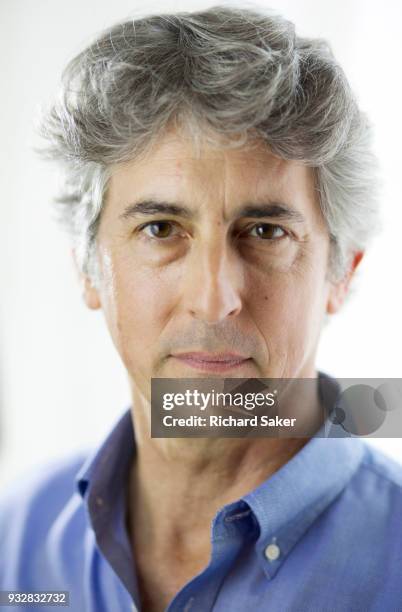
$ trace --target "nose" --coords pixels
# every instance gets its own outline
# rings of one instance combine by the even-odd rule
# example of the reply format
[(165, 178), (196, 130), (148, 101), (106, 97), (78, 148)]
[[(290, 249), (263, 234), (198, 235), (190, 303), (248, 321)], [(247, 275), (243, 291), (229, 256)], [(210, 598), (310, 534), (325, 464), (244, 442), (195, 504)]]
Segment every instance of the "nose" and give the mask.
[(242, 274), (239, 262), (226, 244), (223, 235), (211, 239), (194, 249), (189, 261), (187, 261), (185, 297), (185, 306), (192, 316), (209, 324), (215, 324), (223, 321), (228, 317), (233, 317), (241, 312), (242, 304), (241, 294)]

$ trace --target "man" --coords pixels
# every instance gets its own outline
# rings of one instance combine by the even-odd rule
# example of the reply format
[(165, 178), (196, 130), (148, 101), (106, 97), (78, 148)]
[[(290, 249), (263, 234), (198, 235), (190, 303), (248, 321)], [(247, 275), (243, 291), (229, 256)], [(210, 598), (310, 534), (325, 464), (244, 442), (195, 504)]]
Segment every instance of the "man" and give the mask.
[[(62, 93), (45, 119), (43, 132), (49, 140), (48, 154), (66, 166), (66, 190), (58, 200), (61, 218), (72, 233), (74, 254), (87, 307), (101, 310), (128, 375), (133, 403), (92, 457), (68, 459), (16, 485), (0, 504), (0, 586), (4, 591), (68, 591), (71, 609), (79, 611), (242, 611), (246, 609), (303, 612), (402, 610), (400, 515), (402, 503), (400, 466), (355, 438), (151, 438), (150, 431), (151, 378), (310, 378), (320, 387), (325, 375), (314, 368), (320, 332), (328, 317), (340, 309), (376, 224), (375, 160), (369, 146), (369, 128), (352, 95), (344, 75), (324, 42), (296, 37), (291, 23), (276, 16), (245, 10), (217, 7), (199, 13), (153, 16), (121, 24), (107, 31), (70, 63), (65, 72)], [(321, 403), (318, 392), (305, 411), (313, 415)]]

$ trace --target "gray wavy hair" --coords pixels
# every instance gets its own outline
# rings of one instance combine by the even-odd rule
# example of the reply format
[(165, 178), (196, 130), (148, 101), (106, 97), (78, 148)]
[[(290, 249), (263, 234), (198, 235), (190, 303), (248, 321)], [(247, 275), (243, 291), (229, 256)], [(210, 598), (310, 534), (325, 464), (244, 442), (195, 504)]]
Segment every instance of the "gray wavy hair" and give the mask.
[(313, 168), (320, 205), (330, 236), (330, 272), (333, 279), (344, 275), (352, 250), (364, 250), (378, 227), (377, 184), (377, 162), (371, 148), (371, 130), (365, 115), (360, 111), (343, 72), (325, 40), (296, 37), (293, 23), (266, 11), (216, 6), (200, 12), (151, 15), (121, 23), (106, 31), (69, 63), (64, 71), (60, 95), (42, 119), (41, 132), (47, 141), (43, 154), (62, 163), (66, 171), (63, 191), (55, 201), (58, 218), (71, 234), (80, 269), (97, 282), (96, 237), (112, 165), (135, 158), (146, 152), (171, 125), (192, 136), (195, 144), (201, 140), (227, 147), (241, 147), (257, 139), (266, 143), (274, 153), (286, 159), (298, 160)]

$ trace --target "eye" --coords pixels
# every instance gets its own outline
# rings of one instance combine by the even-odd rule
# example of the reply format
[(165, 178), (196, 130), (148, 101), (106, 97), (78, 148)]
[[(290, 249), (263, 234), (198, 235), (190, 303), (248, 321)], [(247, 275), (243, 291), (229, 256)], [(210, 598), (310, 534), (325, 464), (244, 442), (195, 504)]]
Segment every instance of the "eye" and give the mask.
[(260, 238), (264, 240), (271, 240), (279, 239), (287, 235), (287, 233), (281, 226), (273, 224), (267, 223), (258, 223), (251, 228), (249, 235), (255, 236)]
[[(164, 220), (159, 220), (147, 223), (138, 228), (141, 232), (145, 233), (149, 238), (154, 239), (166, 239), (171, 237), (172, 233), (172, 228), (174, 227), (174, 223)], [(144, 230), (150, 230), (148, 231)]]

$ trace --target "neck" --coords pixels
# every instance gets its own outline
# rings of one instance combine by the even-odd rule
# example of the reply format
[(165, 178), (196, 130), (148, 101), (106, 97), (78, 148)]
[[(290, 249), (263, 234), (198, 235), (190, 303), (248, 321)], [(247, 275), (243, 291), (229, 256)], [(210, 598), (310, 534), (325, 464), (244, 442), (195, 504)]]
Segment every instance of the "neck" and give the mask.
[(150, 438), (149, 409), (142, 395), (134, 392), (133, 403), (133, 415), (137, 453), (130, 472), (129, 493), (129, 519), (131, 532), (137, 538), (144, 538), (148, 546), (160, 549), (180, 544), (193, 549), (196, 541), (209, 543), (211, 521), (221, 507), (237, 500), (258, 486), (284, 465), (308, 442), (308, 438)]

